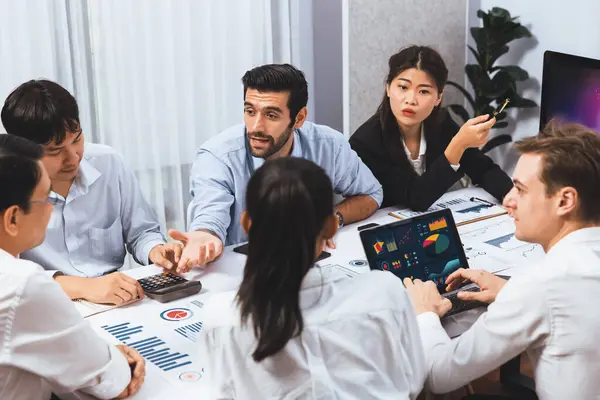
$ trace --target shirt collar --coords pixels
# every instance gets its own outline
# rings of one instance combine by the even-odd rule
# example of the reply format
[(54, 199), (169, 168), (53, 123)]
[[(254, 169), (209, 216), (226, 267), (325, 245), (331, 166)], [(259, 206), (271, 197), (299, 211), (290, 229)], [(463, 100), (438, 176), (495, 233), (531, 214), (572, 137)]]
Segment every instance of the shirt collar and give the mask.
[(336, 268), (322, 267), (318, 265), (315, 265), (309, 269), (302, 282), (301, 290), (304, 290), (322, 286), (324, 286), (330, 283), (338, 280), (347, 278), (346, 274)]
[(51, 193), (51, 196), (67, 202), (67, 203), (81, 195), (87, 194), (91, 185), (100, 178), (101, 174), (87, 159), (83, 158), (80, 163), (78, 173), (73, 184), (70, 189), (66, 199), (63, 200), (62, 197), (54, 192)]
[[(418, 159), (419, 159), (426, 154), (427, 145), (425, 137), (424, 128), (423, 124), (421, 128), (421, 133), (419, 150)], [(405, 143), (404, 138), (402, 138), (402, 141), (404, 148), (409, 160), (412, 160), (410, 151), (407, 147)]]
[(0, 248), (0, 259), (5, 258), (15, 259), (15, 257), (11, 254), (4, 250), (5, 249)]
[(600, 227), (589, 227), (587, 228), (583, 228), (570, 233), (564, 237), (555, 245), (549, 250), (548, 255), (566, 245), (575, 244), (580, 244), (588, 242), (600, 242)]
[(100, 178), (101, 174), (87, 159), (83, 158), (80, 164), (80, 168), (79, 173), (77, 179), (82, 186), (87, 190), (96, 180)]

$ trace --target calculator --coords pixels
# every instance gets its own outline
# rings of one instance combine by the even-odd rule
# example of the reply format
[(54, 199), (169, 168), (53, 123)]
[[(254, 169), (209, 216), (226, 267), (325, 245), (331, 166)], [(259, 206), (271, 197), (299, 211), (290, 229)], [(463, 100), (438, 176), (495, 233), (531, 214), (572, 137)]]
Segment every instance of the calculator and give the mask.
[(200, 281), (190, 281), (180, 276), (169, 273), (160, 273), (155, 275), (154, 275), (138, 280), (145, 294), (149, 297), (163, 303), (175, 300), (192, 295), (196, 294), (201, 291), (202, 285)]

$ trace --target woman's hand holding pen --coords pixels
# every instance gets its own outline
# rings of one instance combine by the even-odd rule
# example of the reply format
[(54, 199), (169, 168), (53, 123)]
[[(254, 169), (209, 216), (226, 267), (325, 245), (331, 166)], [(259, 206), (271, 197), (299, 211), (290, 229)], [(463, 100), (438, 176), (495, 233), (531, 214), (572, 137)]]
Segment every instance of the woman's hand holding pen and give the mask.
[(496, 122), (495, 118), (488, 119), (490, 116), (486, 114), (468, 120), (461, 128), (453, 140), (459, 140), (466, 148), (475, 147), (480, 147), (487, 143), (490, 131), (493, 126)]
[(470, 119), (461, 127), (459, 131), (454, 137), (446, 149), (444, 153), (450, 164), (459, 164), (462, 155), (466, 149), (474, 147), (477, 148), (482, 146), (487, 142), (489, 135), (491, 129), (496, 121), (495, 117), (488, 120), (489, 116), (486, 114)]

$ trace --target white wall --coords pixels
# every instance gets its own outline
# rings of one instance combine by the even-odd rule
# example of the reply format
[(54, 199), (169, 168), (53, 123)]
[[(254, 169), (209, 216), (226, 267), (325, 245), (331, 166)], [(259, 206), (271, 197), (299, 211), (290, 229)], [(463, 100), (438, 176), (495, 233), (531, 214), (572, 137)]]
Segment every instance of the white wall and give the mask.
[[(509, 44), (510, 51), (498, 60), (498, 64), (517, 64), (530, 73), (532, 81), (524, 84), (522, 94), (540, 104), (541, 88), (544, 51), (551, 50), (593, 58), (600, 59), (600, 0), (572, 0), (568, 2), (560, 0), (469, 0), (469, 26), (479, 26), (481, 20), (475, 16), (478, 9), (489, 10), (495, 6), (505, 8), (514, 16), (520, 16), (519, 21), (532, 32), (534, 39), (520, 39)], [(512, 134), (515, 140), (536, 134), (539, 127), (539, 108), (533, 110), (511, 111), (509, 117), (519, 122), (504, 130)], [(508, 173), (512, 173), (518, 156), (510, 144), (494, 151), (490, 154)]]

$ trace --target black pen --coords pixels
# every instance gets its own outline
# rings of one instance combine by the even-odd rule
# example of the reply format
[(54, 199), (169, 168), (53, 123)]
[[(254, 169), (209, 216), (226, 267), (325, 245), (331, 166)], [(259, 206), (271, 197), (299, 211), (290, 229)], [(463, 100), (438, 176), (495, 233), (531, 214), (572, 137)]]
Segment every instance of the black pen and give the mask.
[(495, 205), (494, 204), (486, 200), (476, 197), (471, 197), (470, 200), (471, 201), (473, 202), (478, 201), (483, 203), (491, 207), (491, 206)]

